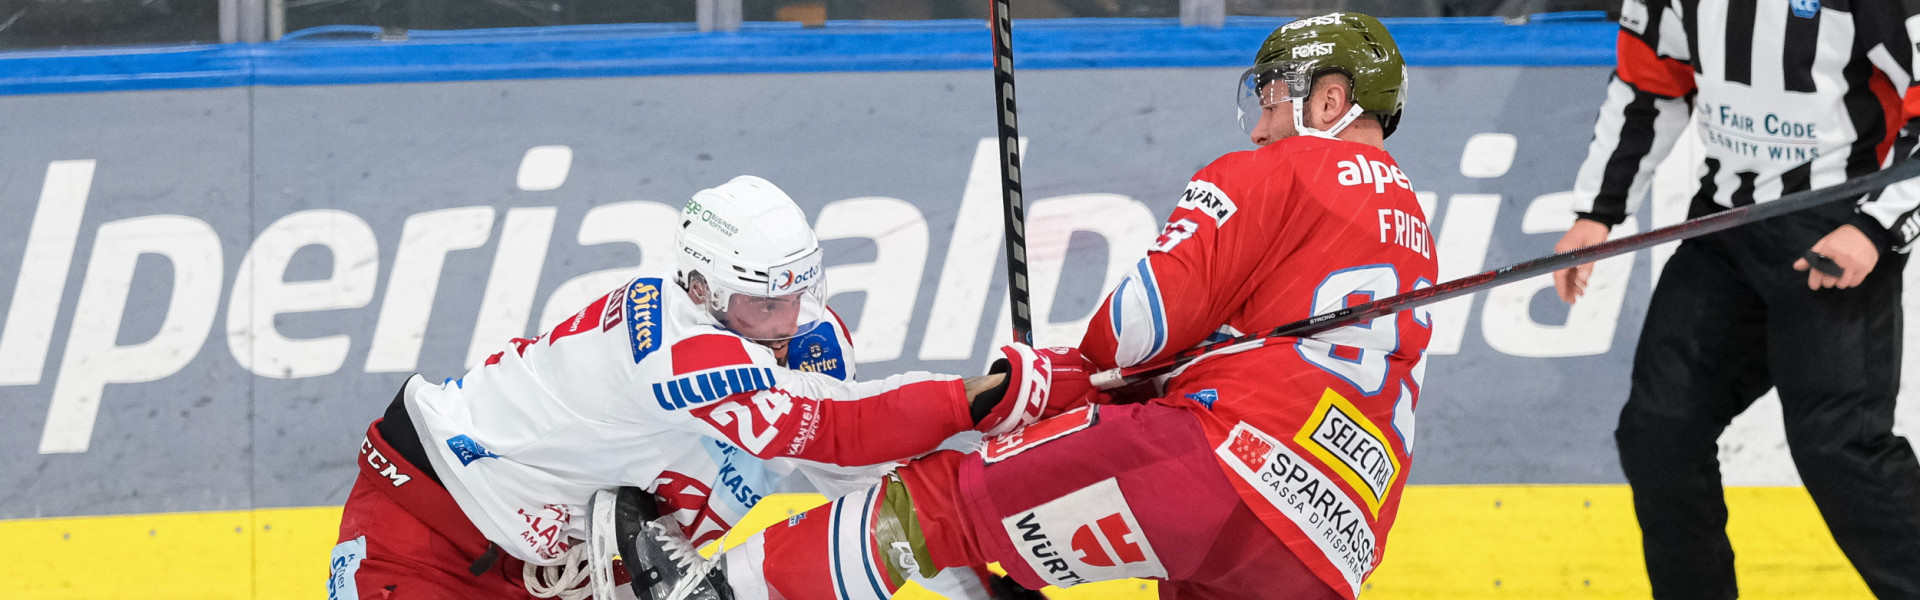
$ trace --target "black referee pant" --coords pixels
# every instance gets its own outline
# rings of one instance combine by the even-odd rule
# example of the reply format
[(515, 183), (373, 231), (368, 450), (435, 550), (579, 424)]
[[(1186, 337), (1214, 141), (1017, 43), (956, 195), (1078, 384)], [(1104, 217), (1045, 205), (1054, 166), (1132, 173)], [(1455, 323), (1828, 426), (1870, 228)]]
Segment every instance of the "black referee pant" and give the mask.
[(1770, 388), (1779, 388), (1788, 445), (1799, 473), (1840, 548), (1879, 598), (1920, 598), (1920, 465), (1907, 441), (1892, 433), (1901, 359), (1901, 274), (1906, 256), (1882, 251), (1877, 267), (1858, 288), (1808, 290), (1806, 273), (1791, 269), (1794, 259), (1833, 227), (1833, 221), (1790, 216), (1682, 243), (1665, 267), (1652, 298), (1635, 355), (1631, 389), (1616, 434), (1622, 467), (1631, 486), (1653, 593), (1656, 599), (1730, 599), (1738, 596), (1716, 442), (1730, 421)]

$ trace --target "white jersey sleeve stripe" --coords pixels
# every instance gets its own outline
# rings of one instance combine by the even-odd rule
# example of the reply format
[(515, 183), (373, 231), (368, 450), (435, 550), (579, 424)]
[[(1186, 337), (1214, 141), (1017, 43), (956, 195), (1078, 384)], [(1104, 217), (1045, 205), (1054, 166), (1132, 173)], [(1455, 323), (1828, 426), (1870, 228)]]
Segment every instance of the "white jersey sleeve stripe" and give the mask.
[(1165, 311), (1149, 257), (1141, 259), (1134, 270), (1117, 286), (1111, 301), (1111, 323), (1116, 341), (1115, 359), (1120, 366), (1135, 365), (1157, 354), (1166, 347), (1167, 323)]

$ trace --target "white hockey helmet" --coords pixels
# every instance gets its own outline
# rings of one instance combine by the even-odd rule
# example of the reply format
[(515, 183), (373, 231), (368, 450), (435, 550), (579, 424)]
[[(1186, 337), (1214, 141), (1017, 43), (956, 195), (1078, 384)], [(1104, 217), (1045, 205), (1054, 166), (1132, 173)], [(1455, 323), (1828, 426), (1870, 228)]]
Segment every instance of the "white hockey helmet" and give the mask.
[(683, 210), (677, 236), (678, 282), (691, 290), (696, 272), (708, 290), (705, 307), (720, 324), (748, 339), (765, 342), (784, 340), (809, 332), (826, 316), (823, 252), (802, 210), (779, 188), (762, 178), (742, 175), (720, 186), (695, 193)]

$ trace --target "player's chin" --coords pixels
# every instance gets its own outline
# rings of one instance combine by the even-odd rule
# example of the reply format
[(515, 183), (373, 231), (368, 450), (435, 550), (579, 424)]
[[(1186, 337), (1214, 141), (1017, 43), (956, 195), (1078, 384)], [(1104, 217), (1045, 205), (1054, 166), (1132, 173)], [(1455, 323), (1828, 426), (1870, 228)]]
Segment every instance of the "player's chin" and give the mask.
[(777, 360), (784, 363), (787, 357), (790, 339), (781, 339), (776, 341), (755, 340), (755, 342), (773, 351)]

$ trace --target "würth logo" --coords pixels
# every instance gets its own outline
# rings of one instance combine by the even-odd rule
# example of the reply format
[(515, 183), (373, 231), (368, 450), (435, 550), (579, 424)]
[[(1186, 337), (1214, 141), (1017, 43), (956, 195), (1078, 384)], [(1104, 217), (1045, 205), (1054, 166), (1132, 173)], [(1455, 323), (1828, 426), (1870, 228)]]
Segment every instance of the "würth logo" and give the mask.
[[(1111, 567), (1117, 564), (1144, 562), (1146, 558), (1139, 545), (1128, 538), (1137, 536), (1121, 514), (1112, 514), (1098, 520), (1095, 524), (1080, 527), (1071, 537), (1071, 548), (1080, 554), (1080, 561), (1089, 565), (1101, 567)], [(1098, 525), (1098, 532), (1093, 528)]]

